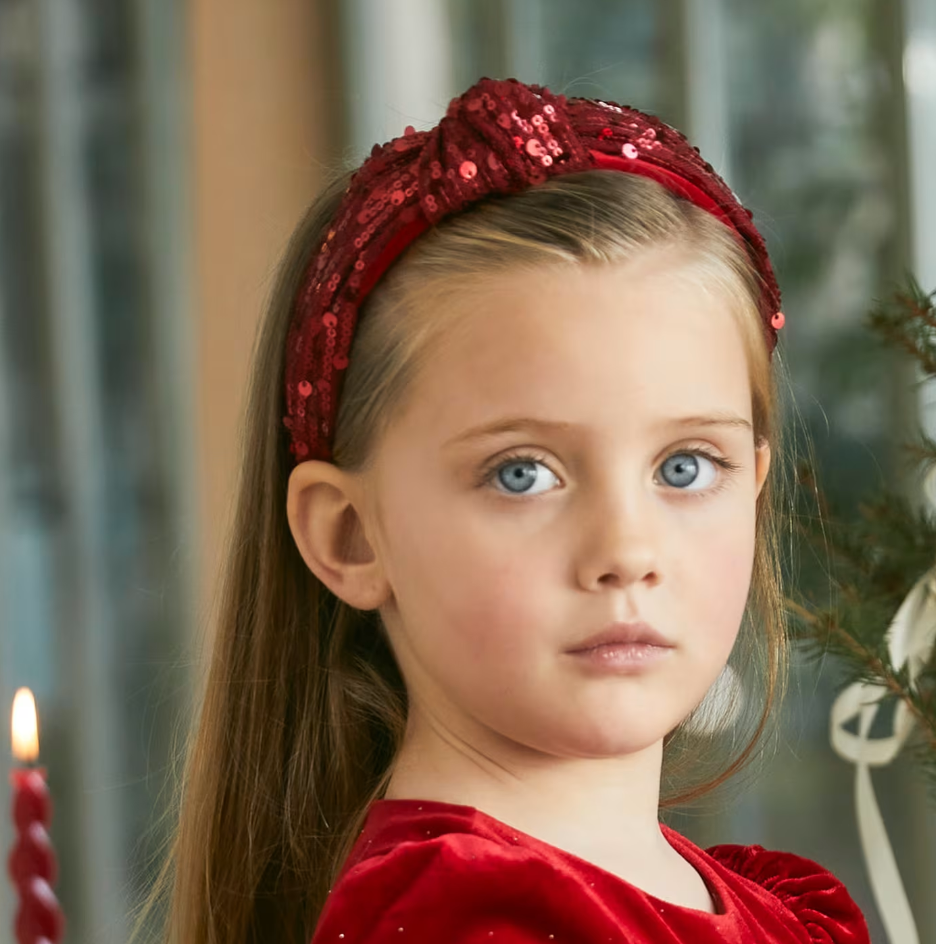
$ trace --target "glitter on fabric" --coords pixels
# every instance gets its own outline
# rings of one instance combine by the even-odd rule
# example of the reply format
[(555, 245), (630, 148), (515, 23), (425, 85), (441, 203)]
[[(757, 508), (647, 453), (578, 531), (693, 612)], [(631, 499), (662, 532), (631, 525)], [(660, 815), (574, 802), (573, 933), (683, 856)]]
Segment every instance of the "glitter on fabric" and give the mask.
[(751, 213), (680, 132), (656, 118), (625, 105), (556, 95), (543, 87), (486, 78), (452, 101), (438, 125), (428, 132), (407, 127), (402, 136), (375, 148), (353, 176), (325, 240), (310, 263), (295, 305), (287, 341), (284, 426), (289, 430), (293, 460), (330, 459), (337, 406), (360, 305), (393, 261), (425, 230), (488, 196), (516, 193), (558, 175), (597, 169), (611, 169), (646, 176), (716, 216), (741, 239), (761, 278), (761, 312), (765, 341), (772, 356), (784, 318), (780, 310), (780, 293), (763, 238), (753, 224)]

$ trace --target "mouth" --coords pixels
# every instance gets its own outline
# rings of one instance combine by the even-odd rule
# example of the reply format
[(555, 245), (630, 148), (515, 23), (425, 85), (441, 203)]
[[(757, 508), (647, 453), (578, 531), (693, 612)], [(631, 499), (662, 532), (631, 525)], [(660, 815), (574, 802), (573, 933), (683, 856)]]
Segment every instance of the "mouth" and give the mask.
[(646, 647), (665, 649), (673, 648), (675, 644), (648, 624), (641, 622), (626, 623), (622, 622), (614, 622), (601, 631), (568, 649), (568, 653), (581, 653), (605, 649), (626, 647), (633, 652)]

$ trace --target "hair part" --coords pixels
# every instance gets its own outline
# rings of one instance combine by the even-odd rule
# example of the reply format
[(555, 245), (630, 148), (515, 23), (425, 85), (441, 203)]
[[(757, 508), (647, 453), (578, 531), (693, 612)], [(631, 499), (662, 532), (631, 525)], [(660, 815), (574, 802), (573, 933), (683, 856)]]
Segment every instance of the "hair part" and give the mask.
[[(287, 481), (293, 464), (283, 423), (286, 338), (295, 297), (347, 185), (347, 175), (334, 183), (311, 208), (292, 238), (279, 272), (255, 353), (243, 433), (236, 509), (220, 591), (214, 646), (199, 722), (189, 748), (178, 831), (151, 905), (171, 889), (166, 939), (177, 944), (230, 944), (307, 941), (372, 801), (383, 795), (406, 727), (407, 692), (376, 611), (359, 612), (335, 596), (306, 566), (292, 538), (286, 515)], [(744, 697), (751, 718), (744, 737), (735, 726), (717, 763), (711, 742), (678, 729), (666, 739), (663, 776), (664, 804), (684, 803), (715, 787), (751, 759), (784, 684), (786, 640), (779, 565), (777, 459), (781, 451), (774, 378), (759, 312), (760, 280), (742, 245), (724, 223), (645, 178), (609, 170), (562, 175), (515, 195), (491, 198), (427, 231), (397, 260), (362, 306), (340, 398), (333, 445), (333, 462), (348, 471), (366, 470), (391, 420), (400, 412), (422, 366), (453, 328), (439, 302), (455, 282), (519, 267), (617, 264), (655, 247), (671, 245), (689, 249), (703, 282), (730, 297), (748, 356), (755, 441), (767, 441), (775, 458), (757, 503), (755, 556), (748, 604), (732, 663), (745, 676)]]

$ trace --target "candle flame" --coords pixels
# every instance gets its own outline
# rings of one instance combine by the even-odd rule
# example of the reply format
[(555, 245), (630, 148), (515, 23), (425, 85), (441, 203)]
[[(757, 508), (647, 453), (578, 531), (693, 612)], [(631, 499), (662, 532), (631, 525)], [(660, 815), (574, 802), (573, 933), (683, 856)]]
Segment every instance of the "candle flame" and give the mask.
[(39, 751), (37, 714), (34, 696), (29, 688), (20, 688), (15, 694), (12, 713), (12, 735), (13, 755), (17, 761), (28, 763), (34, 763), (38, 758)]

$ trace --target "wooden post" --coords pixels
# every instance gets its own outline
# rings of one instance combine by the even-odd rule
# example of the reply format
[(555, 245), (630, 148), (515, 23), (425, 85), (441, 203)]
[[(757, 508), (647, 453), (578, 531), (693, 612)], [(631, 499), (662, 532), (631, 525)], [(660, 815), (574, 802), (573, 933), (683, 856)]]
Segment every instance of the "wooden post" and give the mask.
[(200, 625), (210, 610), (224, 537), (232, 508), (232, 488), (237, 458), (235, 449), (251, 349), (278, 258), (292, 230), (317, 191), (341, 144), (332, 137), (340, 107), (340, 79), (333, 52), (340, 44), (326, 32), (336, 19), (328, 5), (304, 0), (278, 0), (269, 4), (252, 0), (195, 0), (190, 7), (192, 185), (194, 226), (193, 313), (195, 418), (200, 506)]

